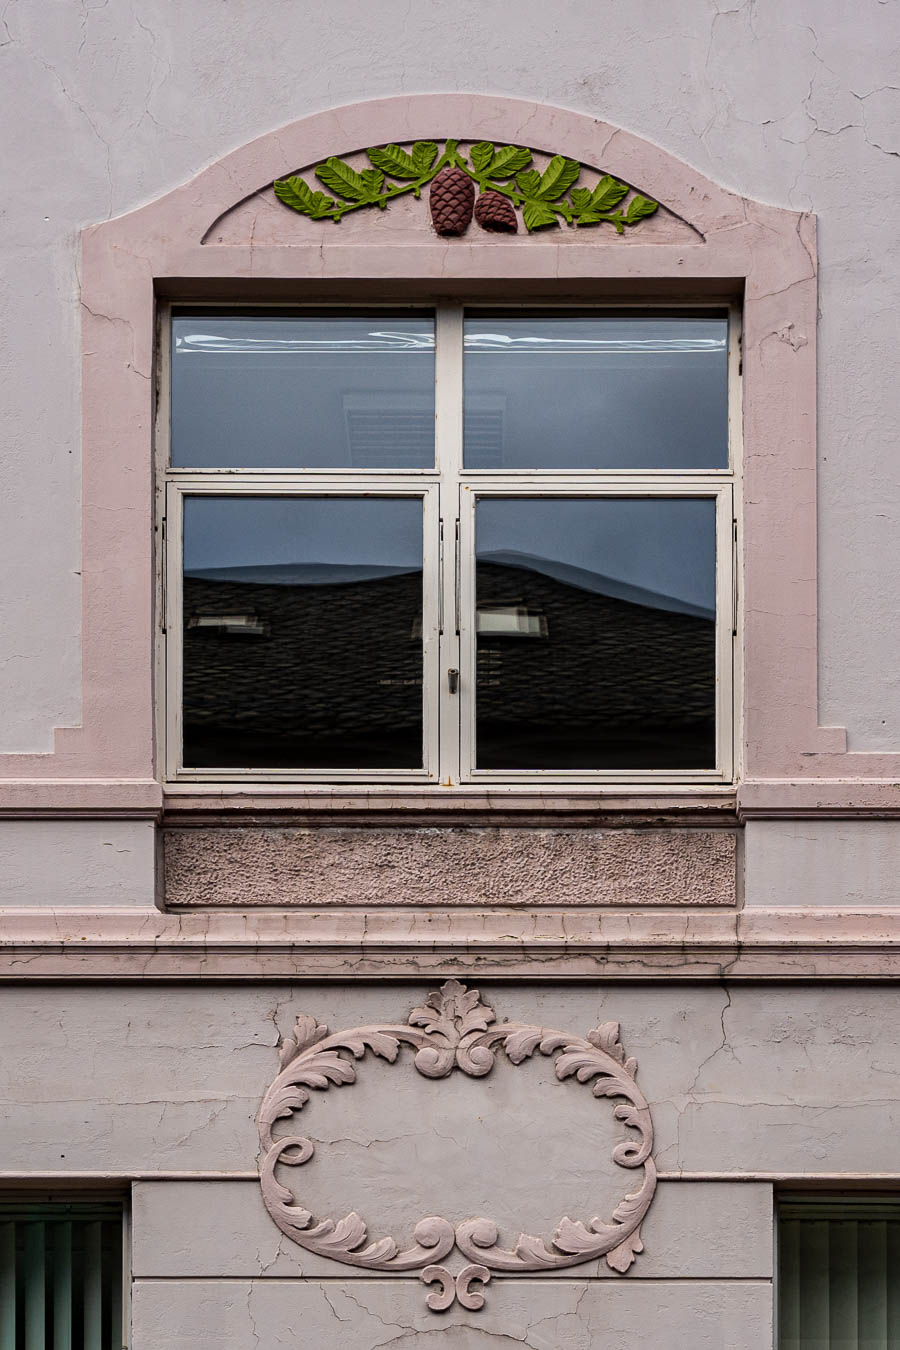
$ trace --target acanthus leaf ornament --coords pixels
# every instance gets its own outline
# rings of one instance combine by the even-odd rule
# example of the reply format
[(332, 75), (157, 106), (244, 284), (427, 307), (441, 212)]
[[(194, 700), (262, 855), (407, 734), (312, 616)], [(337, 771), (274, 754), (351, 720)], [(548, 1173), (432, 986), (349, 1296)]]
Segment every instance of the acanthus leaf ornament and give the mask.
[(445, 202), (436, 212), (432, 196), (432, 213), (437, 233), (444, 235), (464, 234), (471, 219), (476, 186), (484, 203), (474, 216), (483, 229), (516, 233), (516, 210), (520, 210), (528, 233), (563, 223), (574, 228), (610, 223), (619, 235), (657, 211), (659, 203), (636, 191), (622, 210), (620, 205), (633, 188), (603, 172), (593, 187), (577, 186), (583, 165), (559, 153), (549, 157), (542, 171), (532, 167), (533, 149), (484, 141), (469, 145), (467, 154), (460, 149), (460, 139), (446, 138), (442, 152), (435, 141), (416, 141), (407, 148), (395, 144), (365, 149), (371, 168), (358, 169), (334, 155), (314, 167), (315, 178), (333, 195), (328, 196), (297, 174), (273, 181), (274, 194), (290, 209), (316, 220), (329, 219), (337, 223), (347, 214), (370, 205), (384, 210), (391, 201), (410, 193), (418, 199), (424, 187), (434, 183), (439, 199), (447, 197), (450, 187), (465, 200)]
[[(409, 1014), (407, 1024), (373, 1024), (332, 1034), (312, 1016), (301, 1014), (280, 1049), (281, 1070), (265, 1094), (258, 1116), (261, 1151), (260, 1176), (264, 1204), (278, 1228), (302, 1248), (349, 1265), (380, 1271), (419, 1272), (426, 1283), (439, 1285), (426, 1296), (427, 1306), (438, 1312), (457, 1302), (474, 1311), (483, 1305), (484, 1295), (471, 1284), (485, 1285), (493, 1272), (520, 1274), (569, 1267), (604, 1257), (610, 1268), (623, 1274), (643, 1249), (639, 1231), (657, 1186), (652, 1156), (653, 1131), (648, 1104), (636, 1083), (636, 1060), (625, 1056), (616, 1022), (603, 1023), (584, 1037), (518, 1022), (497, 1024), (493, 1009), (458, 981), (449, 980)], [(591, 1086), (594, 1097), (620, 1098), (613, 1112), (632, 1133), (613, 1148), (612, 1162), (625, 1169), (643, 1168), (642, 1183), (619, 1202), (608, 1221), (595, 1216), (586, 1223), (564, 1215), (549, 1240), (521, 1232), (513, 1248), (503, 1248), (495, 1221), (481, 1216), (454, 1224), (439, 1216), (424, 1217), (414, 1226), (414, 1245), (403, 1250), (391, 1235), (370, 1239), (367, 1223), (354, 1211), (340, 1219), (315, 1219), (277, 1178), (275, 1168), (303, 1166), (315, 1155), (312, 1140), (295, 1134), (273, 1135), (273, 1126), (304, 1108), (312, 1093), (355, 1083), (357, 1062), (369, 1054), (394, 1064), (404, 1046), (413, 1052), (413, 1066), (424, 1077), (439, 1081), (458, 1069), (474, 1079), (490, 1074), (500, 1050), (514, 1067), (539, 1054), (553, 1058), (556, 1078)], [(455, 1276), (441, 1263), (456, 1246), (470, 1263)]]

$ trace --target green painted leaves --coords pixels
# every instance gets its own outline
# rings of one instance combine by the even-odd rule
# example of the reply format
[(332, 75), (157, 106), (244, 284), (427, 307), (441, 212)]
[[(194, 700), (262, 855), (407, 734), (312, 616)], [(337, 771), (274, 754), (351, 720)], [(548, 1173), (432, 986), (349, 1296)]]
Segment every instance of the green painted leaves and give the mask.
[(557, 200), (575, 183), (580, 174), (581, 168), (579, 162), (557, 155), (551, 159), (543, 173), (539, 174), (537, 170), (531, 170), (518, 174), (516, 182), (526, 197), (549, 202)]
[(626, 224), (635, 224), (641, 219), (655, 213), (658, 208), (658, 203), (641, 195), (637, 194), (629, 204), (626, 211), (625, 220)]
[(526, 199), (523, 204), (523, 219), (527, 230), (530, 231), (557, 224), (557, 216), (555, 211), (547, 204), (539, 200), (531, 199)]
[(438, 152), (437, 143), (420, 141), (414, 143), (409, 153), (394, 143), (383, 148), (371, 148), (366, 151), (367, 156), (376, 169), (401, 180), (410, 180), (419, 179), (431, 169)]
[(605, 173), (593, 187), (576, 186), (582, 170), (580, 162), (562, 155), (551, 156), (542, 171), (532, 167), (533, 151), (525, 147), (482, 141), (470, 145), (467, 154), (460, 153), (457, 140), (447, 139), (441, 152), (436, 141), (417, 141), (405, 147), (394, 143), (364, 151), (372, 167), (358, 169), (336, 155), (315, 167), (315, 175), (332, 196), (316, 189), (298, 175), (275, 181), (274, 194), (288, 207), (311, 218), (340, 221), (346, 213), (372, 205), (382, 209), (395, 198), (411, 193), (417, 198), (445, 166), (460, 169), (484, 192), (497, 192), (521, 211), (527, 232), (564, 224), (579, 227), (610, 223), (620, 235), (659, 209), (656, 202), (638, 192), (621, 208), (631, 190), (628, 185)]
[(608, 217), (604, 214), (610, 211), (629, 191), (628, 186), (608, 175), (603, 175), (593, 190), (574, 187), (570, 195), (572, 205), (577, 214), (577, 224), (595, 224)]
[(361, 203), (375, 203), (382, 191), (384, 180), (384, 173), (378, 169), (366, 169), (358, 172), (343, 161), (335, 157), (331, 157), (315, 169), (316, 175), (324, 185), (339, 196), (349, 201)]
[(301, 177), (290, 177), (283, 180), (275, 180), (274, 191), (281, 201), (295, 210), (316, 219), (323, 219), (331, 213), (336, 204), (333, 200), (320, 191), (313, 191)]
[(478, 178), (506, 179), (513, 176), (530, 164), (533, 155), (529, 149), (508, 145), (496, 150), (493, 143), (483, 141), (472, 146), (469, 153), (472, 168)]

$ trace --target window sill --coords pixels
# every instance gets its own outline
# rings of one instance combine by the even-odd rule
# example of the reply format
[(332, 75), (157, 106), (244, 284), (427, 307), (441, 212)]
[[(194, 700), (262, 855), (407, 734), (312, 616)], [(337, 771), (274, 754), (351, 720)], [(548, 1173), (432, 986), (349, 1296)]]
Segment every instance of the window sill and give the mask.
[(256, 784), (168, 784), (164, 790), (163, 819), (167, 824), (211, 823), (217, 819), (264, 825), (275, 819), (313, 824), (339, 823), (412, 825), (472, 824), (599, 826), (673, 823), (733, 826), (736, 819), (736, 788), (732, 785), (653, 785), (567, 790), (517, 786), (487, 790), (438, 786), (417, 789), (391, 785), (372, 786), (363, 791), (345, 787)]

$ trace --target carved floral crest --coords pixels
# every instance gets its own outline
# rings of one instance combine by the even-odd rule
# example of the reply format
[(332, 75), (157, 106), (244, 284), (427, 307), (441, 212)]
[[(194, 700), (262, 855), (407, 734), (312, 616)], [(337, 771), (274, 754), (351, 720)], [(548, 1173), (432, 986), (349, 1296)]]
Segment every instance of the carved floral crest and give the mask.
[[(515, 1274), (567, 1267), (604, 1257), (611, 1269), (624, 1273), (643, 1249), (639, 1231), (656, 1189), (656, 1170), (651, 1156), (653, 1135), (648, 1104), (635, 1081), (636, 1061), (625, 1056), (616, 1022), (603, 1023), (584, 1037), (527, 1024), (497, 1023), (493, 1009), (482, 1002), (478, 993), (451, 979), (410, 1013), (406, 1024), (372, 1024), (332, 1034), (311, 1015), (301, 1014), (280, 1050), (281, 1070), (265, 1094), (257, 1120), (262, 1150), (260, 1167), (262, 1194), (267, 1210), (281, 1231), (304, 1249), (353, 1266), (385, 1271), (420, 1271), (424, 1282), (438, 1286), (427, 1295), (427, 1306), (439, 1312), (457, 1300), (470, 1310), (482, 1307), (485, 1296), (471, 1286), (487, 1284), (493, 1271)], [(613, 1148), (612, 1159), (620, 1168), (644, 1170), (640, 1186), (618, 1203), (609, 1221), (594, 1216), (587, 1223), (564, 1216), (549, 1239), (522, 1233), (511, 1250), (501, 1247), (496, 1222), (478, 1216), (454, 1225), (440, 1216), (423, 1217), (414, 1228), (414, 1245), (403, 1251), (391, 1235), (370, 1239), (367, 1224), (355, 1211), (337, 1220), (314, 1218), (276, 1177), (276, 1167), (308, 1164), (315, 1151), (312, 1140), (295, 1134), (273, 1136), (273, 1125), (305, 1107), (312, 1090), (355, 1083), (357, 1062), (368, 1053), (394, 1064), (403, 1045), (414, 1050), (413, 1067), (428, 1079), (443, 1079), (458, 1069), (475, 1079), (490, 1074), (500, 1050), (515, 1067), (538, 1053), (553, 1058), (556, 1078), (591, 1085), (594, 1096), (621, 1099), (614, 1109), (615, 1117), (633, 1132)], [(456, 1276), (439, 1263), (455, 1248), (470, 1262)]]

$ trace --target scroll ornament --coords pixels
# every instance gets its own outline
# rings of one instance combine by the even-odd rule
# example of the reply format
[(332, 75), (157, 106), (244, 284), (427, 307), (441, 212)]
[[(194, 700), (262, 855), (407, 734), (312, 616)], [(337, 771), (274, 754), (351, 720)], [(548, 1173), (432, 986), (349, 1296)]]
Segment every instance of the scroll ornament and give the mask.
[(468, 155), (459, 150), (459, 139), (446, 139), (443, 150), (433, 141), (415, 141), (408, 148), (395, 144), (365, 150), (371, 167), (357, 169), (339, 157), (331, 156), (315, 168), (315, 175), (326, 191), (317, 189), (298, 174), (274, 181), (274, 193), (286, 206), (313, 219), (339, 221), (349, 213), (369, 206), (384, 210), (390, 202), (411, 192), (416, 199), (429, 184), (432, 223), (440, 235), (464, 234), (473, 216), (484, 230), (516, 232), (518, 209), (528, 233), (561, 224), (577, 227), (611, 224), (619, 235), (657, 211), (658, 203), (637, 191), (625, 202), (633, 188), (604, 172), (594, 186), (578, 186), (582, 164), (561, 154), (553, 155), (542, 171), (532, 166), (532, 149), (483, 141), (469, 146)]
[[(603, 1258), (613, 1270), (624, 1273), (643, 1249), (639, 1230), (655, 1193), (656, 1171), (652, 1156), (653, 1131), (648, 1104), (635, 1081), (636, 1061), (625, 1056), (616, 1022), (606, 1022), (583, 1037), (518, 1022), (497, 1024), (493, 1009), (483, 1003), (478, 993), (451, 979), (410, 1013), (407, 1024), (372, 1024), (332, 1034), (311, 1015), (298, 1015), (293, 1035), (283, 1041), (280, 1051), (281, 1070), (265, 1094), (258, 1117), (262, 1198), (278, 1229), (305, 1250), (354, 1266), (382, 1272), (421, 1272), (422, 1281), (435, 1286), (425, 1299), (429, 1308), (439, 1312), (457, 1302), (474, 1311), (485, 1303), (481, 1290), (495, 1272), (514, 1274), (541, 1272)], [(639, 1187), (616, 1205), (609, 1222), (595, 1216), (586, 1223), (563, 1216), (549, 1240), (523, 1233), (511, 1249), (502, 1247), (496, 1223), (482, 1216), (452, 1225), (445, 1217), (424, 1217), (414, 1226), (414, 1244), (403, 1249), (391, 1235), (371, 1238), (365, 1221), (355, 1211), (337, 1220), (313, 1217), (276, 1176), (276, 1168), (305, 1166), (315, 1154), (313, 1141), (298, 1134), (273, 1135), (273, 1126), (304, 1108), (313, 1091), (356, 1082), (356, 1063), (369, 1054), (394, 1064), (403, 1047), (412, 1050), (414, 1068), (427, 1079), (442, 1080), (458, 1069), (476, 1079), (491, 1073), (499, 1051), (516, 1067), (537, 1053), (553, 1058), (556, 1078), (592, 1086), (593, 1096), (620, 1099), (613, 1113), (632, 1132), (613, 1148), (612, 1160), (623, 1169), (644, 1169)], [(455, 1276), (441, 1263), (456, 1247), (470, 1263)]]

